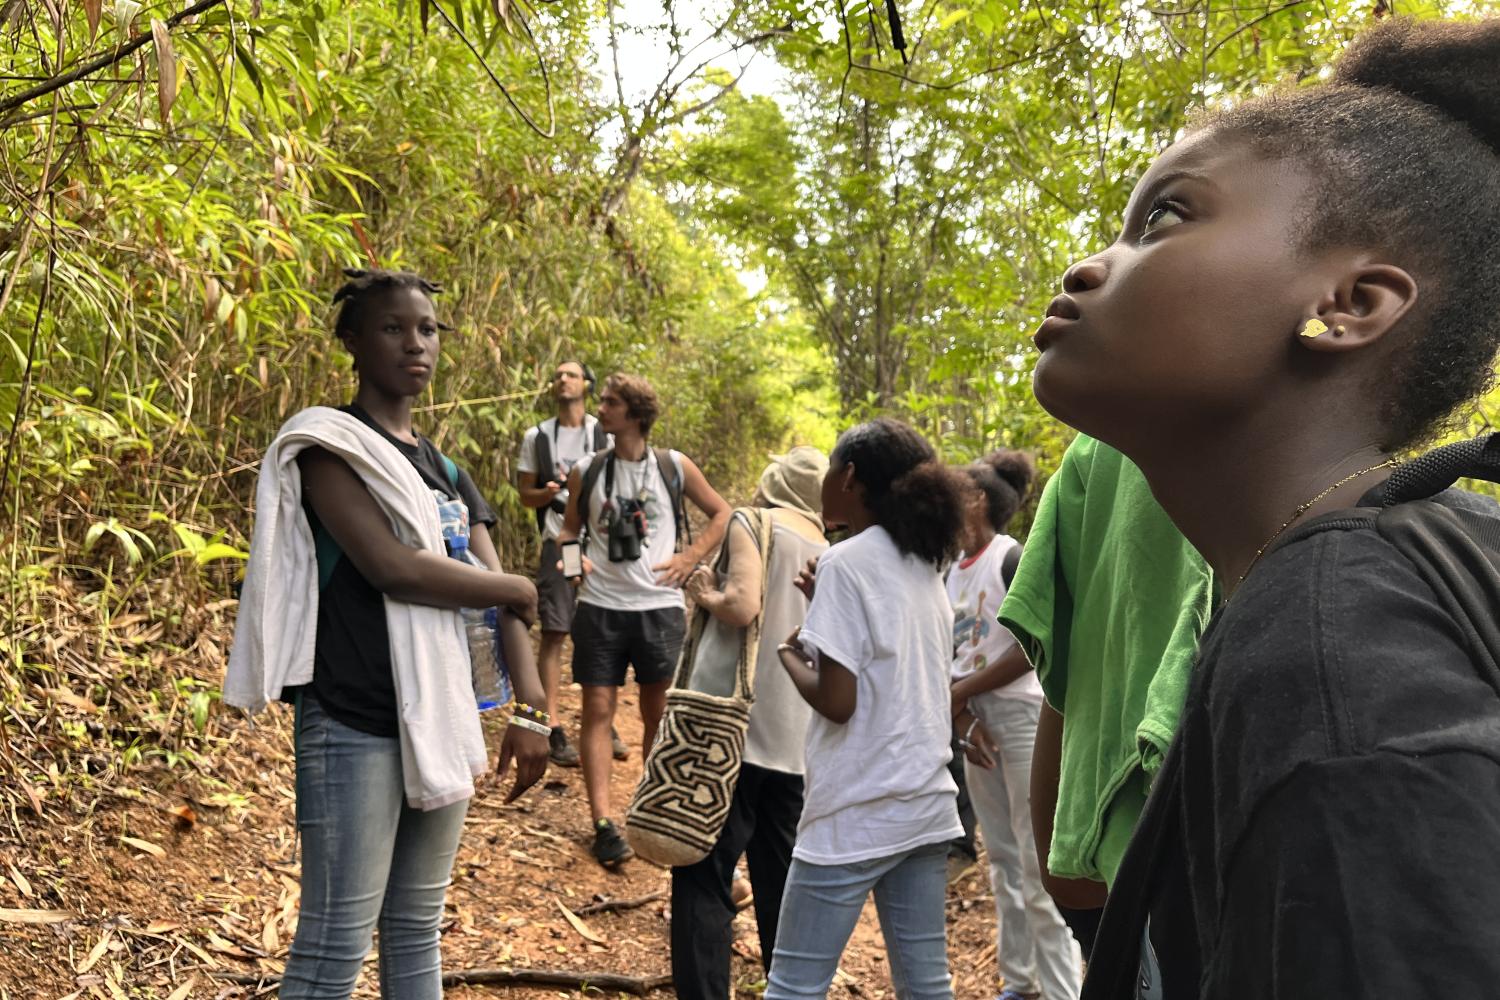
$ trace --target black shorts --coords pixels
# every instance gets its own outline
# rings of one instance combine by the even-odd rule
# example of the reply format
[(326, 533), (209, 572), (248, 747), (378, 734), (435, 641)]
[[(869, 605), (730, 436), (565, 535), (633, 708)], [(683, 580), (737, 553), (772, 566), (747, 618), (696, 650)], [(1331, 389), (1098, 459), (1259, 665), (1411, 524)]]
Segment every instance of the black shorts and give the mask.
[(558, 542), (553, 538), (543, 542), (536, 580), (538, 594), (539, 622), (541, 631), (566, 633), (571, 630), (575, 613), (576, 587), (564, 577), (557, 565), (561, 558)]
[(605, 609), (585, 602), (578, 604), (572, 630), (573, 645), (572, 676), (576, 683), (586, 686), (624, 686), (628, 666), (633, 666), (637, 684), (649, 685), (671, 680), (674, 673), (684, 640), (686, 622), (684, 609), (680, 607), (635, 611)]

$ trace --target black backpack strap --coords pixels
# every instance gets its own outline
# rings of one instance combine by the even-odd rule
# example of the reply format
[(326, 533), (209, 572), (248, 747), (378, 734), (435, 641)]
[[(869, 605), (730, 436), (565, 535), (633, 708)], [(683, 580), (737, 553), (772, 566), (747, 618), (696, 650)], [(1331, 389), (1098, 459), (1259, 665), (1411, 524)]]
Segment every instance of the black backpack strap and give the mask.
[(692, 538), (691, 526), (686, 515), (684, 500), (684, 485), (680, 467), (673, 458), (670, 448), (654, 448), (656, 461), (669, 495), (675, 523), (674, 551), (681, 552), (684, 547), (684, 537), (690, 545)]
[[(541, 489), (551, 480), (556, 465), (552, 452), (551, 443), (545, 431), (545, 420), (535, 427), (534, 450), (534, 486)], [(549, 508), (547, 503), (534, 510), (539, 532), (545, 530), (546, 515)]]
[(1500, 432), (1458, 442), (1439, 448), (1401, 465), (1393, 471), (1385, 486), (1383, 506), (1389, 507), (1411, 500), (1429, 498), (1450, 487), (1460, 478), (1475, 478), (1500, 483)]
[(1413, 563), (1467, 640), (1475, 666), (1483, 680), (1500, 694), (1500, 621), (1494, 611), (1500, 607), (1500, 531), (1494, 519), (1427, 500), (1414, 500), (1381, 510), (1375, 528)]
[(1013, 580), (1022, 556), (1023, 547), (1018, 544), (1011, 548), (1002, 561), (1001, 570), (1002, 580), (1008, 591)]
[(1430, 499), (1464, 477), (1500, 482), (1500, 433), (1443, 446), (1398, 467), (1384, 486), (1383, 508), (1375, 520), (1375, 529), (1411, 561), (1465, 636), (1482, 679), (1500, 693), (1500, 621), (1495, 612), (1500, 606), (1500, 526), (1494, 518), (1460, 506), (1452, 506)]

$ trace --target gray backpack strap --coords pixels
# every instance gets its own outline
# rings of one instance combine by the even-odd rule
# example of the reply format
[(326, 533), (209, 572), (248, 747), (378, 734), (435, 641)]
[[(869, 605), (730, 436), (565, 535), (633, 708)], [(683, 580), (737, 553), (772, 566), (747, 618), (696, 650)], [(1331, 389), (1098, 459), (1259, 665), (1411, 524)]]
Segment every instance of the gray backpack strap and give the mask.
[(684, 537), (688, 545), (692, 543), (692, 530), (686, 514), (684, 499), (684, 483), (682, 467), (671, 449), (663, 448), (654, 448), (656, 462), (668, 492), (675, 521), (675, 537), (674, 550), (680, 552), (684, 549)]

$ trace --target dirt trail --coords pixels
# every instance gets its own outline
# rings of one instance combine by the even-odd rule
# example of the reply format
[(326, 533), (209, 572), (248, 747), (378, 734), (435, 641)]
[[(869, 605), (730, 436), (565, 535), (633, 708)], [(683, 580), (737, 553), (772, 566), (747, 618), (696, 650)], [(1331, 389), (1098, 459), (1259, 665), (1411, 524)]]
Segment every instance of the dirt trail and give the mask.
[[(72, 814), (49, 802), (42, 819), (14, 807), (0, 821), (0, 1000), (248, 998), (275, 994), (271, 989), (219, 979), (278, 974), (296, 921), (298, 867), (294, 839), (290, 713), (277, 709), (249, 723), (237, 719), (222, 727), (229, 735), (216, 758), (171, 770), (131, 773), (131, 788), (74, 797)], [(472, 803), (448, 899), (443, 941), (445, 969), (536, 968), (601, 971), (640, 977), (669, 974), (667, 872), (637, 859), (612, 875), (589, 858), (588, 814), (579, 770), (550, 768), (544, 783), (513, 806), (501, 806), (502, 790), (489, 782)], [(949, 890), (949, 942), (958, 999), (977, 1000), (995, 995), (993, 913), (986, 879), (976, 867)], [(877, 924), (870, 905), (849, 948), (830, 997), (893, 997)], [(621, 813), (640, 771), (640, 728), (634, 696), (623, 695), (619, 727), (633, 754), (614, 768), (614, 797)], [(738, 917), (734, 980), (741, 995), (754, 996), (761, 977), (753, 914)], [(575, 989), (459, 986), (446, 991), (454, 1000), (591, 996)], [(568, 921), (558, 904), (577, 910), (601, 898), (633, 899), (661, 892), (663, 899), (623, 912), (586, 915), (581, 922), (595, 942)], [(576, 734), (578, 690), (565, 687), (563, 716)], [(378, 997), (372, 957), (355, 996)], [(8, 911), (53, 911), (54, 924), (18, 923), (23, 914)]]

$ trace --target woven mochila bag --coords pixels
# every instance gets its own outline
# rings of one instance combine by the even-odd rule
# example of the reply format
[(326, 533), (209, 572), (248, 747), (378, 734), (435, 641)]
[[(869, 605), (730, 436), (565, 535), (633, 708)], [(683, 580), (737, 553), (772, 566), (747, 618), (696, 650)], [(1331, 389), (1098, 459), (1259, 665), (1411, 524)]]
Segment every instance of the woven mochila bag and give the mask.
[[(691, 865), (703, 859), (717, 842), (727, 819), (739, 775), (753, 697), (754, 669), (760, 641), (761, 614), (742, 629), (723, 624), (701, 607), (695, 609), (656, 738), (646, 759), (642, 776), (626, 815), (626, 836), (635, 853), (650, 861), (669, 866)], [(757, 543), (761, 565), (762, 609), (771, 541), (772, 520), (767, 509), (742, 508), (735, 511)], [(729, 545), (727, 534), (716, 568), (721, 586), (728, 566)], [(727, 689), (729, 694), (711, 693)]]

